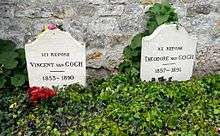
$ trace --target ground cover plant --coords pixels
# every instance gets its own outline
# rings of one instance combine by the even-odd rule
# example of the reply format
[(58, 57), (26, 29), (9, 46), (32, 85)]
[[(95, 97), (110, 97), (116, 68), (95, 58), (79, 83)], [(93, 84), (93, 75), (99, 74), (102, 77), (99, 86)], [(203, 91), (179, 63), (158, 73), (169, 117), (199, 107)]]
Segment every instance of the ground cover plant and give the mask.
[[(170, 5), (164, 4), (156, 4), (150, 10), (150, 16), (148, 24), (148, 30), (133, 39), (132, 44), (126, 48), (124, 53), (125, 61), (120, 67), (121, 73), (102, 80), (94, 81), (85, 88), (78, 85), (72, 85), (58, 91), (49, 96), (43, 97), (48, 99), (32, 103), (33, 99), (38, 100), (28, 95), (24, 56), (22, 49), (16, 49), (13, 43), (9, 41), (0, 41), (0, 94), (0, 135), (18, 135), (45, 136), (50, 135), (54, 136), (65, 135), (75, 136), (79, 135), (88, 136), (104, 135), (120, 136), (141, 135), (145, 136), (156, 135), (185, 135), (189, 136), (196, 135), (201, 135), (216, 136), (220, 134), (220, 75), (208, 75), (204, 77), (194, 77), (192, 80), (183, 82), (143, 82), (139, 80), (139, 66), (140, 44), (141, 36), (152, 33), (159, 25), (168, 22), (173, 22), (177, 20), (176, 15)], [(45, 92), (48, 89), (36, 88), (31, 88)], [(8, 58), (5, 52), (10, 52), (10, 57)], [(6, 59), (9, 59), (10, 65), (6, 64)], [(17, 78), (16, 74), (22, 76), (22, 78)]]
[(82, 135), (86, 136), (97, 135), (170, 135), (219, 135), (218, 131), (220, 123), (220, 75), (212, 75), (201, 78), (196, 78), (190, 81), (182, 82), (160, 82), (162, 83), (150, 82), (147, 83), (143, 82), (131, 83), (126, 75), (121, 74), (109, 78), (103, 81), (99, 81), (89, 88), (84, 88), (77, 85), (73, 85), (66, 88), (65, 91), (59, 92), (56, 96), (41, 102), (34, 106), (29, 101), (25, 92), (18, 95), (13, 93), (9, 94), (1, 93), (0, 100), (1, 105), (0, 110), (0, 135)]

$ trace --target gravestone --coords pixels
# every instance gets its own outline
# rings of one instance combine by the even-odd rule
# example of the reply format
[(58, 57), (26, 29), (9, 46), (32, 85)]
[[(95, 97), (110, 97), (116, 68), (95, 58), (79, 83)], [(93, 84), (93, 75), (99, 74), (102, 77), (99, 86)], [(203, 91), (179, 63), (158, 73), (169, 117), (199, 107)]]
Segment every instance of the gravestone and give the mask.
[(180, 26), (177, 27), (176, 24), (171, 24), (167, 25), (162, 25), (155, 30), (154, 33), (149, 36), (144, 37), (142, 40), (142, 44), (141, 65), (141, 70), (140, 75), (142, 80), (147, 81), (156, 80), (160, 79), (182, 81), (189, 80), (192, 75), (195, 58), (196, 48), (196, 40), (192, 39), (184, 28)]
[(85, 86), (86, 84), (86, 60), (85, 45), (77, 41), (67, 32), (62, 31), (58, 29), (53, 30), (47, 30), (39, 35), (36, 40), (31, 43), (25, 44), (25, 50), (27, 65), (28, 74), (29, 82), (30, 87), (36, 86), (41, 87), (47, 87), (51, 88), (53, 86), (58, 86), (69, 85), (74, 83), (78, 83)]

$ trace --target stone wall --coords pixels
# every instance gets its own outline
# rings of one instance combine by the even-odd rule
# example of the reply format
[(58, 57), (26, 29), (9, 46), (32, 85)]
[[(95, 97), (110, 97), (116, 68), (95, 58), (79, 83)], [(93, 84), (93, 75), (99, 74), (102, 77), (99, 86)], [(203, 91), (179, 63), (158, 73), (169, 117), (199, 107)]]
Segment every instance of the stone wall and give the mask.
[[(157, 1), (155, 0), (0, 0), (0, 39), (10, 39), (16, 42), (21, 48), (29, 39), (33, 40), (36, 35), (41, 32), (46, 24), (53, 23), (63, 25), (64, 30), (69, 31), (76, 40), (85, 42), (87, 47), (87, 59), (88, 75), (94, 77), (107, 75), (116, 71), (118, 65), (122, 60), (122, 54), (123, 50), (129, 43), (133, 35), (144, 30), (145, 28), (145, 20), (144, 13), (147, 9), (148, 4)], [(197, 37), (198, 41), (197, 58), (195, 70), (194, 74), (200, 74), (220, 71), (220, 0), (171, 0), (178, 13), (180, 18), (180, 22), (192, 36)]]

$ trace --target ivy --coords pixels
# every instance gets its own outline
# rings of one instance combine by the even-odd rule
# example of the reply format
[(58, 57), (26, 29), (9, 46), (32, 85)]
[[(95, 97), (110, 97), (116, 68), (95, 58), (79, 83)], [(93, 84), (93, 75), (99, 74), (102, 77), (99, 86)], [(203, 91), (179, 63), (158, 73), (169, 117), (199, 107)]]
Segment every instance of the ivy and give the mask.
[(61, 91), (55, 96), (47, 100), (40, 103), (34, 108), (28, 103), (25, 92), (14, 94), (9, 92), (5, 92), (0, 95), (0, 135), (71, 135), (81, 136), (92, 135), (120, 135), (124, 136), (135, 135), (206, 135), (217, 135), (220, 122), (220, 75), (212, 75), (199, 78), (194, 78), (190, 81), (180, 82), (139, 82), (129, 83), (129, 79), (126, 75), (120, 74), (95, 83), (93, 87), (89, 88), (85, 88), (75, 85), (68, 86), (65, 91)]
[(153, 33), (156, 28), (161, 25), (167, 23), (174, 23), (178, 21), (178, 18), (174, 8), (167, 2), (165, 2), (160, 4), (158, 3), (154, 4), (151, 8), (150, 6), (148, 13), (147, 11), (146, 14), (148, 17), (146, 25), (146, 30), (142, 33), (140, 33), (134, 36), (132, 40), (130, 45), (125, 48), (123, 53), (124, 61), (119, 67), (119, 71), (128, 75), (132, 81), (136, 81), (139, 80), (139, 75), (141, 54), (142, 38), (149, 35)]
[(11, 77), (11, 84), (16, 87), (20, 87), (25, 84), (25, 76), (20, 74), (16, 74), (16, 75), (13, 76), (15, 77)]
[(124, 49), (124, 55), (125, 61), (120, 66), (121, 73), (99, 81), (93, 82), (87, 88), (77, 85), (71, 85), (64, 88), (55, 96), (38, 104), (34, 107), (29, 103), (26, 92), (7, 91), (10, 89), (24, 89), (27, 82), (27, 76), (24, 49), (16, 49), (14, 43), (10, 41), (0, 40), (0, 128), (0, 135), (58, 135), (82, 136), (109, 135), (118, 135), (122, 136), (139, 135), (220, 135), (220, 75), (212, 75), (199, 78), (193, 78), (192, 80), (183, 82), (144, 82), (138, 81), (139, 77), (141, 42), (143, 36), (150, 35), (160, 24), (178, 21), (176, 15), (170, 5), (164, 3), (162, 4), (156, 4), (148, 11), (149, 19), (146, 25), (147, 29), (145, 32), (138, 34), (133, 38), (130, 45)]
[(24, 86), (27, 82), (27, 76), (25, 58), (25, 54), (24, 49), (16, 49), (16, 45), (11, 41), (5, 40), (0, 40), (0, 89), (8, 90), (12, 89), (16, 89), (24, 87)]

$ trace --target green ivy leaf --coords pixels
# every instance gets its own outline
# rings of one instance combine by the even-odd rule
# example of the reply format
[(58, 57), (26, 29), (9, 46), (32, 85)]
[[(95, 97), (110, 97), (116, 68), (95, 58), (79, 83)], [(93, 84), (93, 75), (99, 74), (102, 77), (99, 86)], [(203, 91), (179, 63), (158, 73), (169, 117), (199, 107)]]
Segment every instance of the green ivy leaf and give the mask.
[(25, 50), (21, 48), (16, 50), (16, 52), (20, 55), (18, 57), (21, 59), (25, 59)]
[(157, 3), (148, 10), (155, 14), (160, 14), (161, 5), (158, 3)]
[(155, 21), (151, 21), (153, 22), (149, 22), (147, 25), (148, 30), (151, 35), (158, 26), (157, 22)]
[(136, 76), (141, 72), (138, 71), (140, 70), (133, 67), (131, 70), (131, 75)]
[(142, 33), (138, 33), (140, 34), (135, 35), (132, 40), (131, 43), (131, 45), (130, 45), (132, 49), (137, 49), (135, 48), (141, 47), (142, 41)]
[(11, 77), (11, 84), (16, 87), (18, 87), (22, 86), (25, 82), (25, 76), (20, 74), (18, 74), (13, 77)]
[(0, 53), (0, 64), (3, 64), (3, 67), (7, 69), (12, 69), (16, 67), (18, 63), (15, 59), (17, 57), (18, 57), (19, 54), (15, 52), (11, 51), (7, 52), (4, 52)]
[(176, 15), (173, 11), (170, 15), (170, 17), (169, 17), (171, 21), (175, 22), (179, 20), (178, 19), (177, 13)]
[(169, 15), (165, 14), (167, 15), (160, 15), (156, 16), (156, 20), (158, 25), (160, 25), (168, 21), (169, 17)]
[(132, 49), (128, 47), (127, 46), (124, 50), (124, 53), (123, 51), (125, 59), (130, 59), (131, 58), (130, 54), (132, 53)]
[(15, 49), (15, 45), (12, 41), (4, 40), (0, 39), (0, 45), (1, 49), (0, 47), (0, 52), (11, 51), (13, 51)]
[(5, 63), (3, 67), (6, 69), (12, 69), (16, 68), (16, 67), (18, 64), (19, 63), (15, 60), (10, 60), (12, 61), (8, 61), (8, 63)]
[(170, 9), (165, 6), (162, 6), (161, 9), (160, 14), (157, 15), (163, 15), (168, 14), (169, 16), (170, 10)]
[(6, 79), (2, 76), (0, 76), (0, 89), (3, 88), (6, 82)]
[(0, 53), (0, 57), (1, 59), (0, 60), (9, 59), (14, 59), (18, 57), (19, 55), (19, 54), (13, 51), (8, 51)]
[(214, 114), (220, 114), (220, 110), (218, 109), (214, 109)]
[(129, 62), (125, 61), (125, 62), (120, 64), (119, 67), (119, 71), (122, 71), (120, 72), (125, 71), (123, 70), (130, 67), (130, 66)]

